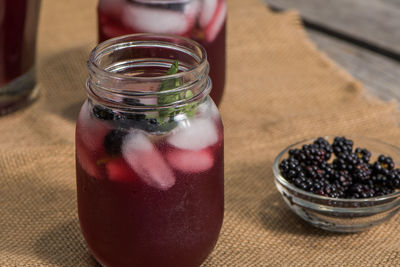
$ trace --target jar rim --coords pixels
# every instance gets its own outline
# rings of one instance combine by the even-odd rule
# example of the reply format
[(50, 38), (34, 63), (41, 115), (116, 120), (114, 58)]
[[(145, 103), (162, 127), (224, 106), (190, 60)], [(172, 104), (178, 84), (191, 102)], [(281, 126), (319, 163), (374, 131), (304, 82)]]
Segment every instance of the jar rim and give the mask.
[[(200, 69), (205, 68), (208, 63), (206, 50), (200, 44), (193, 40), (180, 36), (169, 34), (138, 33), (140, 34), (133, 34), (125, 35), (109, 39), (99, 44), (91, 51), (87, 65), (88, 69), (98, 75), (107, 76), (111, 78), (128, 80), (142, 82), (165, 78), (172, 79), (180, 78), (188, 74), (194, 73)], [(170, 41), (172, 40), (177, 40), (182, 43), (193, 47), (199, 50), (198, 65), (179, 73), (168, 75), (145, 77), (132, 76), (108, 71), (98, 65), (97, 60), (103, 53), (117, 47), (124, 48), (131, 46), (135, 43), (158, 42), (166, 44), (174, 44), (177, 46), (183, 46)]]
[[(110, 39), (96, 46), (91, 52), (87, 65), (90, 74), (86, 86), (89, 97), (98, 102), (100, 101), (107, 105), (126, 105), (126, 100), (132, 103), (140, 103), (138, 109), (159, 108), (184, 105), (190, 102), (196, 101), (208, 95), (211, 89), (212, 85), (211, 81), (208, 75), (209, 67), (206, 51), (199, 43), (184, 37), (168, 34), (161, 34), (142, 33), (138, 34), (131, 34)], [(128, 53), (128, 63), (143, 62), (147, 62), (154, 58), (156, 66), (159, 64), (167, 66), (174, 61), (183, 62), (181, 71), (175, 74), (162, 74), (156, 73), (152, 75), (144, 76), (136, 76), (133, 72), (119, 73), (117, 72), (124, 69), (124, 60), (119, 64), (119, 54), (123, 55), (125, 50), (129, 52), (131, 48), (133, 50), (138, 49), (156, 48), (154, 56), (145, 54), (136, 56)], [(178, 80), (183, 81), (180, 85), (162, 90), (148, 90), (150, 84), (160, 84)], [(178, 57), (174, 58), (173, 54), (167, 53), (156, 56), (158, 52), (167, 49), (174, 53), (179, 52), (183, 58)], [(159, 100), (164, 97), (169, 100), (164, 103), (165, 99), (160, 104)], [(185, 64), (185, 57), (190, 58), (190, 63)], [(136, 104), (127, 104), (129, 106)]]

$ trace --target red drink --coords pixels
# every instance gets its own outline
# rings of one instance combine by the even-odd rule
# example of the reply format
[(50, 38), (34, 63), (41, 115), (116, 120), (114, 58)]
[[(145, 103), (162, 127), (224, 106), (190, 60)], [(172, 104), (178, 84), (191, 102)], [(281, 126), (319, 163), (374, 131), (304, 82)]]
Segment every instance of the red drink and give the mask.
[(174, 34), (186, 37), (194, 40), (200, 43), (207, 51), (207, 55), (211, 70), (210, 75), (213, 85), (213, 89), (210, 95), (216, 104), (219, 105), (223, 94), (225, 79), (225, 67), (226, 57), (225, 46), (226, 24), (226, 4), (225, 0), (165, 0), (161, 1), (141, 0), (100, 0), (98, 8), (99, 41), (101, 42), (110, 38), (133, 33), (141, 33), (141, 32)]
[[(205, 77), (197, 81), (199, 87), (184, 87), (194, 82), (189, 77), (197, 77), (195, 72), (186, 77), (185, 70), (181, 72), (184, 90), (178, 94), (189, 91), (195, 95), (197, 91), (201, 97), (189, 98), (187, 104), (166, 109), (156, 109), (161, 98), (176, 99), (167, 90), (164, 95), (154, 94), (154, 90), (165, 84), (166, 75), (162, 77), (163, 82), (157, 83), (159, 73), (166, 73), (164, 60), (151, 61), (148, 69), (140, 59), (136, 71), (130, 60), (121, 55), (138, 55), (137, 51), (144, 52), (143, 48), (136, 47), (132, 50), (126, 51), (117, 50), (118, 57), (112, 53), (104, 54), (97, 50), (91, 58), (97, 60), (96, 67), (91, 68), (91, 77), (88, 82), (89, 98), (82, 107), (77, 123), (76, 134), (76, 155), (78, 210), (82, 233), (94, 257), (105, 266), (175, 266), (199, 266), (211, 252), (217, 241), (223, 218), (224, 202), (223, 128), (217, 108), (207, 95), (210, 84)], [(101, 69), (110, 70), (117, 65), (118, 79), (113, 81), (115, 72), (107, 73), (111, 77), (96, 76), (96, 68), (104, 62), (110, 62), (102, 57), (123, 60)], [(171, 51), (171, 46), (162, 51), (149, 49), (156, 58), (158, 53), (168, 58)], [(199, 77), (203, 77), (208, 68), (199, 63)], [(121, 79), (126, 79), (129, 85), (121, 84)], [(186, 63), (197, 64), (187, 58)], [(133, 77), (131, 75), (139, 72), (139, 76)], [(103, 88), (113, 89), (111, 93)], [(159, 66), (154, 66), (156, 62), (161, 62)], [(124, 93), (122, 89), (129, 91)]]
[(35, 53), (36, 35), (40, 1), (38, 0), (0, 0), (0, 115), (14, 110), (18, 107), (25, 104), (31, 100), (33, 96), (33, 88), (35, 84), (34, 69)]

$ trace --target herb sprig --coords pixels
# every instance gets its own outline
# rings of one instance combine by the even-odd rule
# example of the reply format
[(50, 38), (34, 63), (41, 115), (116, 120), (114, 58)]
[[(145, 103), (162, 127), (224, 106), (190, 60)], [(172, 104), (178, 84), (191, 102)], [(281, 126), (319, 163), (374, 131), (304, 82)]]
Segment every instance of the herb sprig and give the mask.
[[(175, 116), (181, 113), (185, 113), (188, 117), (192, 117), (195, 113), (198, 103), (194, 102), (185, 105), (181, 107), (173, 107), (162, 110), (159, 113), (158, 121), (162, 124), (169, 121), (173, 121)], [(162, 95), (158, 97), (158, 105), (167, 105), (175, 102), (181, 100), (186, 100), (190, 99), (194, 96), (192, 90), (185, 90), (187, 91), (178, 92)], [(183, 85), (183, 80), (181, 76), (177, 78), (164, 80), (159, 87), (159, 91), (171, 90)], [(166, 73), (167, 77), (169, 75), (177, 74), (179, 71), (179, 64), (176, 59)]]

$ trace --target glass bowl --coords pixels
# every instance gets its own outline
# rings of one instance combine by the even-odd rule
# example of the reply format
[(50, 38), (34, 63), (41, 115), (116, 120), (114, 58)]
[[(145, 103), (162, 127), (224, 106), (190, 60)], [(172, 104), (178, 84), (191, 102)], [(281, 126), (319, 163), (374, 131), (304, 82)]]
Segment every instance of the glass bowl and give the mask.
[[(348, 199), (327, 197), (305, 191), (288, 182), (281, 174), (279, 167), (279, 163), (284, 159), (288, 157), (288, 150), (295, 148), (300, 148), (305, 144), (311, 144), (316, 138), (301, 141), (291, 145), (278, 154), (273, 164), (273, 171), (275, 179), (275, 185), (286, 203), (292, 211), (306, 221), (319, 228), (336, 232), (357, 232), (365, 230), (388, 220), (400, 210), (400, 191), (395, 191), (394, 193), (378, 197), (359, 199)], [(371, 158), (370, 162), (375, 161), (377, 157), (381, 154), (392, 157), (397, 169), (400, 165), (400, 148), (375, 139), (364, 137), (347, 137), (353, 140), (354, 146), (368, 149), (371, 153)], [(335, 136), (326, 136), (325, 139), (331, 144)]]

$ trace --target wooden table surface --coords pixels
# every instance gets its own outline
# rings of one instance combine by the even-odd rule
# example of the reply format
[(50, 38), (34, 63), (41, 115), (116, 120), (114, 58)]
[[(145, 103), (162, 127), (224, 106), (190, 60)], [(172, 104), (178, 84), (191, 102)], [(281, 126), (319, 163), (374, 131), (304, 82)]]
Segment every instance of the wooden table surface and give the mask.
[(384, 100), (393, 100), (400, 101), (400, 0), (264, 0), (270, 8), (277, 11), (281, 10), (296, 9), (300, 14), (311, 40), (334, 61), (363, 83), (368, 90), (373, 94)]

